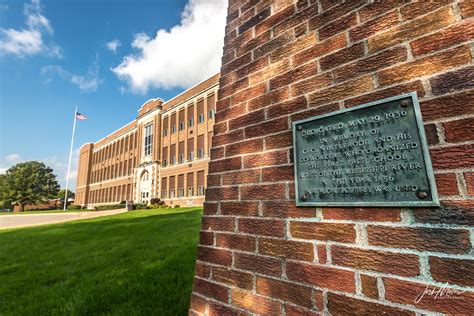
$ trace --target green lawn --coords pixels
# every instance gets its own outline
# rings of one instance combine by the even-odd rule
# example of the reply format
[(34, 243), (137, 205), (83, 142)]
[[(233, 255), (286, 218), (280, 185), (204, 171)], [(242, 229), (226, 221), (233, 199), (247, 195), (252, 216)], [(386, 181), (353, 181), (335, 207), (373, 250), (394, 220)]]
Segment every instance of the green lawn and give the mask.
[(57, 315), (72, 314), (76, 315), (99, 314), (140, 315), (186, 315), (188, 309), (193, 277), (200, 220), (202, 212), (200, 208), (174, 209), (134, 211), (114, 216), (29, 228), (0, 231), (0, 315)]

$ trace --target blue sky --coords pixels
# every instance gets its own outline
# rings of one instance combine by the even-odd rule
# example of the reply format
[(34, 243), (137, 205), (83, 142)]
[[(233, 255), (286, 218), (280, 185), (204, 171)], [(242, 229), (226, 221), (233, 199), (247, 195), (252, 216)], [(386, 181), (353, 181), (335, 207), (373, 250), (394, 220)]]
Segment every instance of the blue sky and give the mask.
[[(0, 0), (0, 173), (19, 161), (40, 160), (53, 168), (60, 182), (64, 186), (74, 110), (75, 105), (90, 119), (78, 122), (74, 150), (76, 157), (79, 148), (83, 143), (95, 141), (112, 132), (135, 117), (138, 109), (147, 99), (159, 97), (167, 100), (193, 85), (219, 71), (222, 50), (227, 0), (48, 0)], [(76, 164), (72, 165), (71, 181), (74, 187)]]

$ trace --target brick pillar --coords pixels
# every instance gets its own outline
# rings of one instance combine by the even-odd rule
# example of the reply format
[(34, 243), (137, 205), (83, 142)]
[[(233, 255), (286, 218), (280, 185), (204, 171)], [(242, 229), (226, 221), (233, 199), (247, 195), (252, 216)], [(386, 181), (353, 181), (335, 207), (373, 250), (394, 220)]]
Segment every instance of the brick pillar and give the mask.
[[(206, 198), (190, 313), (218, 315), (240, 313), (306, 315), (327, 312), (334, 314), (363, 314), (468, 313), (474, 310), (473, 244), (474, 240), (474, 74), (473, 58), (474, 10), (473, 1), (408, 2), (404, 1), (364, 1), (290, 0), (284, 1), (230, 0), (228, 13), (214, 136)], [(416, 90), (419, 97), (442, 207), (429, 209), (409, 208), (304, 208), (295, 206), (291, 122)], [(446, 294), (442, 299), (434, 295), (443, 289)], [(422, 294), (427, 288), (435, 292)]]

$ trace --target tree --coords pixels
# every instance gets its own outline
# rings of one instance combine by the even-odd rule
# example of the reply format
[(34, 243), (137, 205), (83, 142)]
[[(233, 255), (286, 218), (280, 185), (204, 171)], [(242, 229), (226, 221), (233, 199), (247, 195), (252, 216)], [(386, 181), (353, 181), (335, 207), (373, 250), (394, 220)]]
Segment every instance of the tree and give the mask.
[[(58, 198), (62, 200), (64, 200), (65, 196), (65, 189), (61, 189), (57, 195), (57, 199)], [(68, 195), (67, 193), (68, 199), (72, 198), (73, 200), (75, 197), (75, 193), (69, 190), (68, 191)]]
[(59, 185), (55, 175), (53, 174), (53, 170), (45, 165), (46, 164), (36, 161), (28, 161), (30, 162), (19, 163), (13, 166), (6, 171), (3, 181), (1, 192), (2, 198), (9, 201), (13, 204), (19, 204), (21, 213), (23, 211), (26, 204), (34, 204), (40, 202), (46, 201), (57, 196), (59, 189)]

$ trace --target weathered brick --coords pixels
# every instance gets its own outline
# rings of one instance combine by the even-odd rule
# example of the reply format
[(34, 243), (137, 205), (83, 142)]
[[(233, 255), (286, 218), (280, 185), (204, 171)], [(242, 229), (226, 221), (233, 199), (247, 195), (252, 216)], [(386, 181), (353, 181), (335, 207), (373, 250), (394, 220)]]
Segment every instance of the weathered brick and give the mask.
[(193, 290), (196, 292), (207, 296), (223, 302), (228, 302), (229, 294), (229, 288), (221, 285), (197, 278), (195, 278), (194, 282), (194, 286)]
[(239, 269), (255, 272), (266, 275), (273, 276), (280, 276), (282, 272), (281, 263), (279, 259), (269, 257), (265, 257), (256, 255), (241, 253), (235, 253), (235, 267)]
[(217, 187), (213, 188), (207, 188), (206, 191), (206, 201), (211, 201), (230, 200), (236, 200), (238, 197), (238, 188), (236, 187)]
[(253, 278), (252, 274), (238, 271), (222, 267), (213, 266), (212, 269), (212, 279), (219, 282), (245, 289), (251, 290), (253, 287)]
[(269, 118), (273, 118), (281, 116), (290, 114), (297, 111), (307, 108), (307, 102), (306, 97), (302, 96), (301, 96), (291, 100), (280, 103), (274, 105), (269, 107), (267, 111), (267, 117)]
[(224, 73), (228, 73), (237, 69), (251, 62), (251, 54), (249, 53), (246, 54), (222, 66), (221, 71)]
[(263, 216), (267, 217), (290, 218), (294, 218), (303, 217), (308, 218), (315, 217), (315, 209), (297, 207), (294, 202), (276, 201), (264, 201), (262, 205)]
[(218, 172), (237, 170), (242, 168), (242, 161), (241, 157), (231, 157), (233, 158), (229, 158), (218, 160), (214, 160), (209, 163), (209, 169), (214, 173), (220, 173)]
[(339, 100), (351, 97), (368, 92), (374, 88), (373, 82), (371, 76), (366, 76), (327, 88), (317, 92), (310, 94), (308, 98), (310, 106), (316, 106), (338, 101)]
[(345, 107), (351, 107), (375, 101), (381, 99), (396, 95), (416, 91), (419, 98), (422, 98), (425, 94), (421, 81), (417, 81), (399, 85), (370, 93), (344, 101)]
[(311, 33), (306, 36), (299, 38), (290, 44), (285, 45), (271, 53), (270, 57), (271, 63), (276, 62), (284, 58), (289, 57), (300, 51), (305, 49), (310, 46), (316, 44), (317, 41), (315, 33)]
[(282, 300), (286, 302), (290, 302), (303, 307), (312, 308), (312, 302), (311, 300), (312, 292), (311, 288), (307, 287), (300, 286), (292, 283), (261, 277), (257, 277), (256, 282), (256, 289), (257, 293), (270, 297)]
[(267, 87), (266, 83), (261, 83), (261, 84), (242, 90), (238, 92), (231, 96), (231, 102), (235, 105), (262, 95), (267, 92)]
[[(430, 79), (430, 83), (432, 87), (433, 94), (437, 95), (460, 90), (474, 88), (474, 67), (469, 67), (443, 74)], [(471, 114), (472, 112), (472, 103), (471, 105)]]
[(379, 314), (388, 315), (417, 315), (413, 312), (404, 310), (398, 308), (357, 299), (348, 297), (333, 293), (328, 293), (328, 308), (329, 312), (333, 315), (360, 315), (364, 314), (381, 315)]
[(282, 102), (288, 99), (289, 95), (289, 88), (286, 87), (281, 89), (273, 91), (272, 91), (260, 97), (254, 99), (250, 101), (248, 107), (250, 111), (254, 111), (254, 110), (269, 106), (270, 105), (276, 103)]
[(213, 187), (220, 186), (221, 184), (221, 175), (217, 174), (212, 174), (214, 175), (208, 175), (207, 180), (207, 186), (209, 187)]
[(258, 314), (269, 315), (275, 315), (280, 314), (281, 308), (281, 304), (276, 301), (271, 300), (259, 295), (254, 294), (251, 292), (238, 289), (233, 289), (231, 294), (232, 296), (232, 303), (237, 306)]
[(247, 30), (253, 27), (270, 16), (271, 12), (270, 13), (270, 8), (268, 8), (262, 11), (261, 11), (256, 15), (239, 26), (238, 29), (239, 34), (241, 34)]
[(391, 222), (396, 222), (400, 221), (400, 209), (394, 208), (323, 208), (323, 219), (341, 220), (362, 221)]
[(319, 222), (313, 222), (291, 221), (290, 224), (290, 229), (292, 237), (297, 238), (303, 239), (320, 240), (328, 240), (332, 241), (341, 242), (351, 243), (355, 241), (355, 232), (354, 225), (350, 224), (323, 223)]
[(357, 43), (349, 47), (342, 49), (334, 53), (324, 57), (320, 59), (320, 66), (323, 71), (334, 68), (353, 60), (358, 59), (364, 55), (364, 47), (363, 43)]
[[(243, 55), (252, 50), (268, 42), (271, 38), (271, 33), (268, 31), (261, 34), (259, 34), (244, 44), (237, 47), (236, 48), (237, 52), (237, 56), (239, 56)], [(258, 59), (259, 58), (254, 55), (254, 59)], [(244, 77), (247, 78), (249, 77)]]
[(285, 200), (286, 196), (285, 184), (257, 184), (259, 185), (247, 186), (241, 188), (241, 199), (244, 200)]
[(429, 123), (431, 124), (426, 124), (424, 127), (426, 137), (429, 145), (435, 145), (439, 143), (439, 139), (438, 135), (437, 126), (433, 123)]
[(416, 212), (413, 212), (416, 222), (422, 223), (439, 224), (446, 224), (463, 225), (474, 226), (474, 202), (468, 201), (442, 201), (441, 207), (435, 209), (431, 208), (421, 209), (417, 209)]
[(457, 254), (469, 253), (471, 246), (469, 238), (469, 233), (467, 230), (453, 229), (430, 228), (386, 227), (368, 225), (367, 230), (369, 245), (372, 245), (393, 248), (403, 248), (412, 249), (420, 251), (429, 251), (450, 253)]
[(441, 7), (453, 2), (453, 0), (440, 0), (436, 1), (419, 1), (407, 4), (399, 9), (403, 19), (409, 20), (421, 15), (423, 15), (427, 13), (435, 10)]
[(325, 73), (310, 77), (306, 79), (299, 81), (295, 83), (290, 86), (292, 96), (296, 96), (310, 92), (322, 89), (322, 88), (329, 87), (332, 83), (332, 76), (330, 72)]
[(461, 16), (465, 19), (469, 17), (473, 17), (474, 15), (474, 3), (471, 1), (463, 1), (459, 3), (459, 6), (461, 10)]
[(406, 47), (398, 46), (381, 52), (377, 54), (368, 57), (354, 62), (342, 67), (338, 68), (333, 71), (335, 81), (344, 81), (353, 78), (388, 67), (395, 64), (405, 61), (407, 58), (407, 51)]
[(359, 41), (368, 37), (397, 25), (399, 20), (397, 11), (393, 11), (387, 14), (376, 18), (358, 26), (351, 29), (349, 32), (351, 39), (355, 42)]
[(286, 117), (282, 117), (275, 119), (271, 120), (262, 122), (262, 123), (245, 128), (245, 137), (248, 138), (263, 136), (280, 132), (287, 130), (289, 130), (288, 121)]
[(292, 134), (289, 130), (288, 132), (284, 132), (279, 134), (267, 136), (264, 140), (265, 142), (265, 149), (271, 149), (282, 148), (291, 146), (293, 141), (292, 136)]
[(244, 168), (251, 168), (267, 166), (283, 165), (288, 163), (288, 150), (282, 150), (280, 151), (274, 151), (245, 156), (244, 159)]
[(239, 218), (238, 223), (238, 231), (244, 233), (263, 236), (280, 237), (284, 237), (284, 233), (285, 227), (284, 221), (280, 220), (269, 219), (245, 218)]
[(426, 54), (451, 47), (474, 38), (474, 21), (466, 21), (466, 22), (457, 24), (433, 34), (414, 40), (411, 44), (412, 51), (415, 56)]
[(405, 41), (410, 40), (446, 26), (454, 22), (455, 18), (451, 7), (445, 7), (417, 19), (412, 20), (397, 27), (388, 30), (372, 37), (368, 41), (369, 51), (376, 51), (381, 50)]
[(294, 14), (295, 10), (295, 6), (293, 5), (288, 5), (282, 10), (274, 14), (256, 26), (255, 31), (256, 34), (260, 34), (267, 31), (271, 28), (272, 28), (279, 23), (283, 21)]
[(267, 168), (262, 169), (262, 181), (265, 182), (286, 181), (294, 180), (294, 167), (291, 165), (287, 166), (282, 166)]
[(197, 256), (198, 260), (205, 261), (203, 262), (208, 262), (220, 265), (230, 266), (232, 262), (232, 255), (230, 251), (225, 250), (199, 246), (198, 249), (198, 254)]
[(205, 202), (204, 205), (204, 215), (212, 215), (217, 214), (218, 208), (218, 203), (211, 203)]
[(286, 274), (289, 280), (297, 281), (303, 283), (314, 285), (318, 287), (345, 292), (355, 292), (355, 286), (354, 273), (351, 271), (338, 269), (330, 267), (292, 262), (287, 262), (286, 267)]
[(361, 277), (362, 293), (366, 296), (374, 299), (378, 299), (379, 297), (377, 282), (377, 278), (368, 275), (362, 274), (359, 276)]
[(227, 122), (225, 121), (223, 122), (218, 123), (217, 121), (213, 127), (213, 130), (215, 135), (220, 134), (226, 133), (228, 130), (227, 126)]
[(470, 63), (471, 59), (471, 54), (468, 46), (462, 46), (457, 48), (426, 57), (381, 71), (378, 74), (379, 81), (381, 86), (390, 85), (420, 77), (434, 74)]
[(267, 67), (257, 72), (251, 74), (250, 76), (250, 80), (251, 84), (257, 84), (271, 79), (283, 73), (288, 72), (291, 68), (290, 59), (288, 58), (275, 63), (271, 64)]
[(224, 145), (238, 141), (243, 139), (244, 134), (242, 130), (235, 130), (224, 134), (214, 135), (213, 140), (213, 144), (212, 144), (214, 147)]
[[(259, 152), (259, 151), (263, 150), (263, 139), (251, 139), (253, 140), (249, 140), (241, 142), (230, 144), (225, 147), (225, 153), (227, 157), (239, 155), (243, 154)], [(219, 160), (218, 162), (222, 161), (226, 161), (224, 160)]]
[(260, 58), (275, 51), (277, 49), (290, 43), (295, 40), (294, 33), (290, 31), (286, 31), (288, 32), (283, 33), (264, 44), (258, 47), (253, 51), (254, 57), (255, 59)]
[(202, 278), (209, 278), (210, 274), (210, 267), (209, 265), (202, 262), (196, 261), (195, 267), (195, 271), (196, 275)]
[(222, 202), (221, 205), (221, 214), (225, 215), (248, 216), (257, 216), (258, 214), (258, 202)]
[(230, 96), (238, 91), (243, 89), (249, 86), (249, 79), (250, 78), (246, 77), (245, 78), (238, 80), (238, 81), (219, 89), (219, 98), (225, 98), (229, 96)]
[(320, 29), (319, 30), (319, 39), (322, 40), (326, 39), (346, 30), (356, 25), (357, 25), (357, 17), (355, 12), (351, 14), (343, 17), (328, 24)]
[(198, 296), (193, 294), (191, 297), (191, 304), (190, 309), (194, 311), (199, 313), (203, 313), (205, 310), (207, 301), (202, 298)]
[(290, 119), (291, 119), (291, 122), (304, 119), (311, 117), (320, 115), (332, 112), (339, 110), (339, 106), (338, 103), (332, 103), (334, 104), (330, 104), (309, 109), (309, 110), (302, 112), (297, 113), (292, 115)]
[(306, 49), (296, 53), (293, 57), (293, 65), (300, 65), (309, 61), (330, 53), (346, 46), (347, 44), (347, 39), (345, 34), (339, 34), (324, 41), (316, 44)]
[(300, 242), (287, 240), (275, 239), (265, 239), (261, 238), (259, 241), (259, 253), (266, 255), (290, 259), (306, 261), (312, 261), (314, 257), (313, 252), (313, 245), (309, 243)]
[(429, 257), (430, 272), (434, 280), (439, 282), (472, 287), (474, 286), (474, 274), (471, 272), (474, 271), (474, 260), (464, 259), (445, 258), (435, 257)]
[(467, 186), (467, 191), (469, 195), (474, 195), (474, 172), (465, 172), (464, 175), (465, 182)]
[(241, 171), (226, 173), (222, 175), (223, 181), (222, 181), (224, 185), (235, 185), (249, 183), (259, 182), (260, 176), (260, 171), (258, 170), (243, 170)]
[(298, 306), (294, 306), (289, 304), (286, 304), (285, 307), (285, 315), (290, 316), (319, 316), (320, 314), (319, 312), (315, 312)]
[(430, 155), (432, 159), (432, 164), (435, 169), (447, 169), (462, 168), (466, 168), (474, 166), (474, 144), (470, 144), (466, 145), (462, 145), (430, 149)]
[[(385, 296), (387, 300), (395, 303), (413, 305), (419, 308), (425, 309), (429, 311), (434, 311), (453, 314), (468, 314), (472, 312), (472, 306), (474, 306), (474, 293), (470, 292), (457, 291), (450, 289), (449, 290), (434, 286), (422, 283), (405, 281), (397, 279), (383, 278), (385, 290)], [(446, 299), (442, 299), (435, 293), (442, 293), (447, 293), (443, 297)]]
[(445, 96), (440, 97), (420, 102), (422, 114), (424, 120), (434, 120), (442, 118), (447, 118), (451, 117), (464, 115), (472, 113), (473, 109), (474, 99), (474, 89), (469, 91), (461, 92), (456, 94)]
[(205, 231), (201, 231), (200, 234), (199, 244), (204, 245), (213, 245), (214, 243), (214, 234), (213, 232)]
[(365, 6), (359, 10), (359, 17), (362, 22), (372, 19), (380, 15), (392, 10), (405, 4), (405, 1), (395, 0), (387, 0), (383, 1), (375, 1)]
[(447, 196), (452, 195), (458, 195), (459, 193), (458, 187), (457, 184), (456, 174), (452, 173), (438, 173), (436, 174), (435, 175), (436, 185), (438, 192), (438, 194)]
[(255, 237), (233, 234), (229, 234), (218, 233), (216, 236), (216, 245), (219, 247), (239, 250), (252, 252), (256, 249), (256, 244)]
[(404, 276), (416, 277), (420, 274), (419, 267), (419, 258), (415, 255), (394, 253), (390, 252), (370, 250), (337, 246), (332, 246), (331, 249), (332, 264), (337, 265), (355, 268), (361, 270), (368, 270)]
[(325, 244), (318, 244), (317, 246), (318, 262), (321, 264), (326, 264), (327, 262), (327, 249)]
[(309, 20), (309, 29), (312, 30), (318, 29), (329, 23), (333, 22), (341, 17), (346, 15), (352, 11), (366, 4), (366, 1), (362, 0), (353, 0), (351, 1), (342, 1), (336, 6), (332, 8), (322, 12), (322, 13), (314, 17)]
[(233, 130), (244, 127), (261, 122), (265, 118), (264, 111), (262, 110), (260, 111), (254, 111), (244, 115), (235, 118), (229, 121), (229, 130)]
[(210, 302), (209, 305), (207, 315), (210, 316), (219, 316), (223, 315), (230, 316), (250, 316), (250, 314), (221, 304), (219, 304), (215, 302)]
[(281, 22), (272, 29), (274, 36), (278, 36), (282, 33), (292, 29), (297, 26), (306, 21), (313, 16), (318, 15), (318, 8), (316, 3), (304, 9), (295, 14)]
[(317, 73), (317, 62), (310, 62), (299, 67), (291, 70), (274, 78), (270, 80), (270, 90), (276, 90), (283, 87), (288, 85), (296, 81), (301, 80), (314, 75)]
[(234, 229), (234, 218), (226, 217), (217, 217), (205, 216), (203, 217), (202, 218), (202, 230), (219, 231), (233, 231)]

